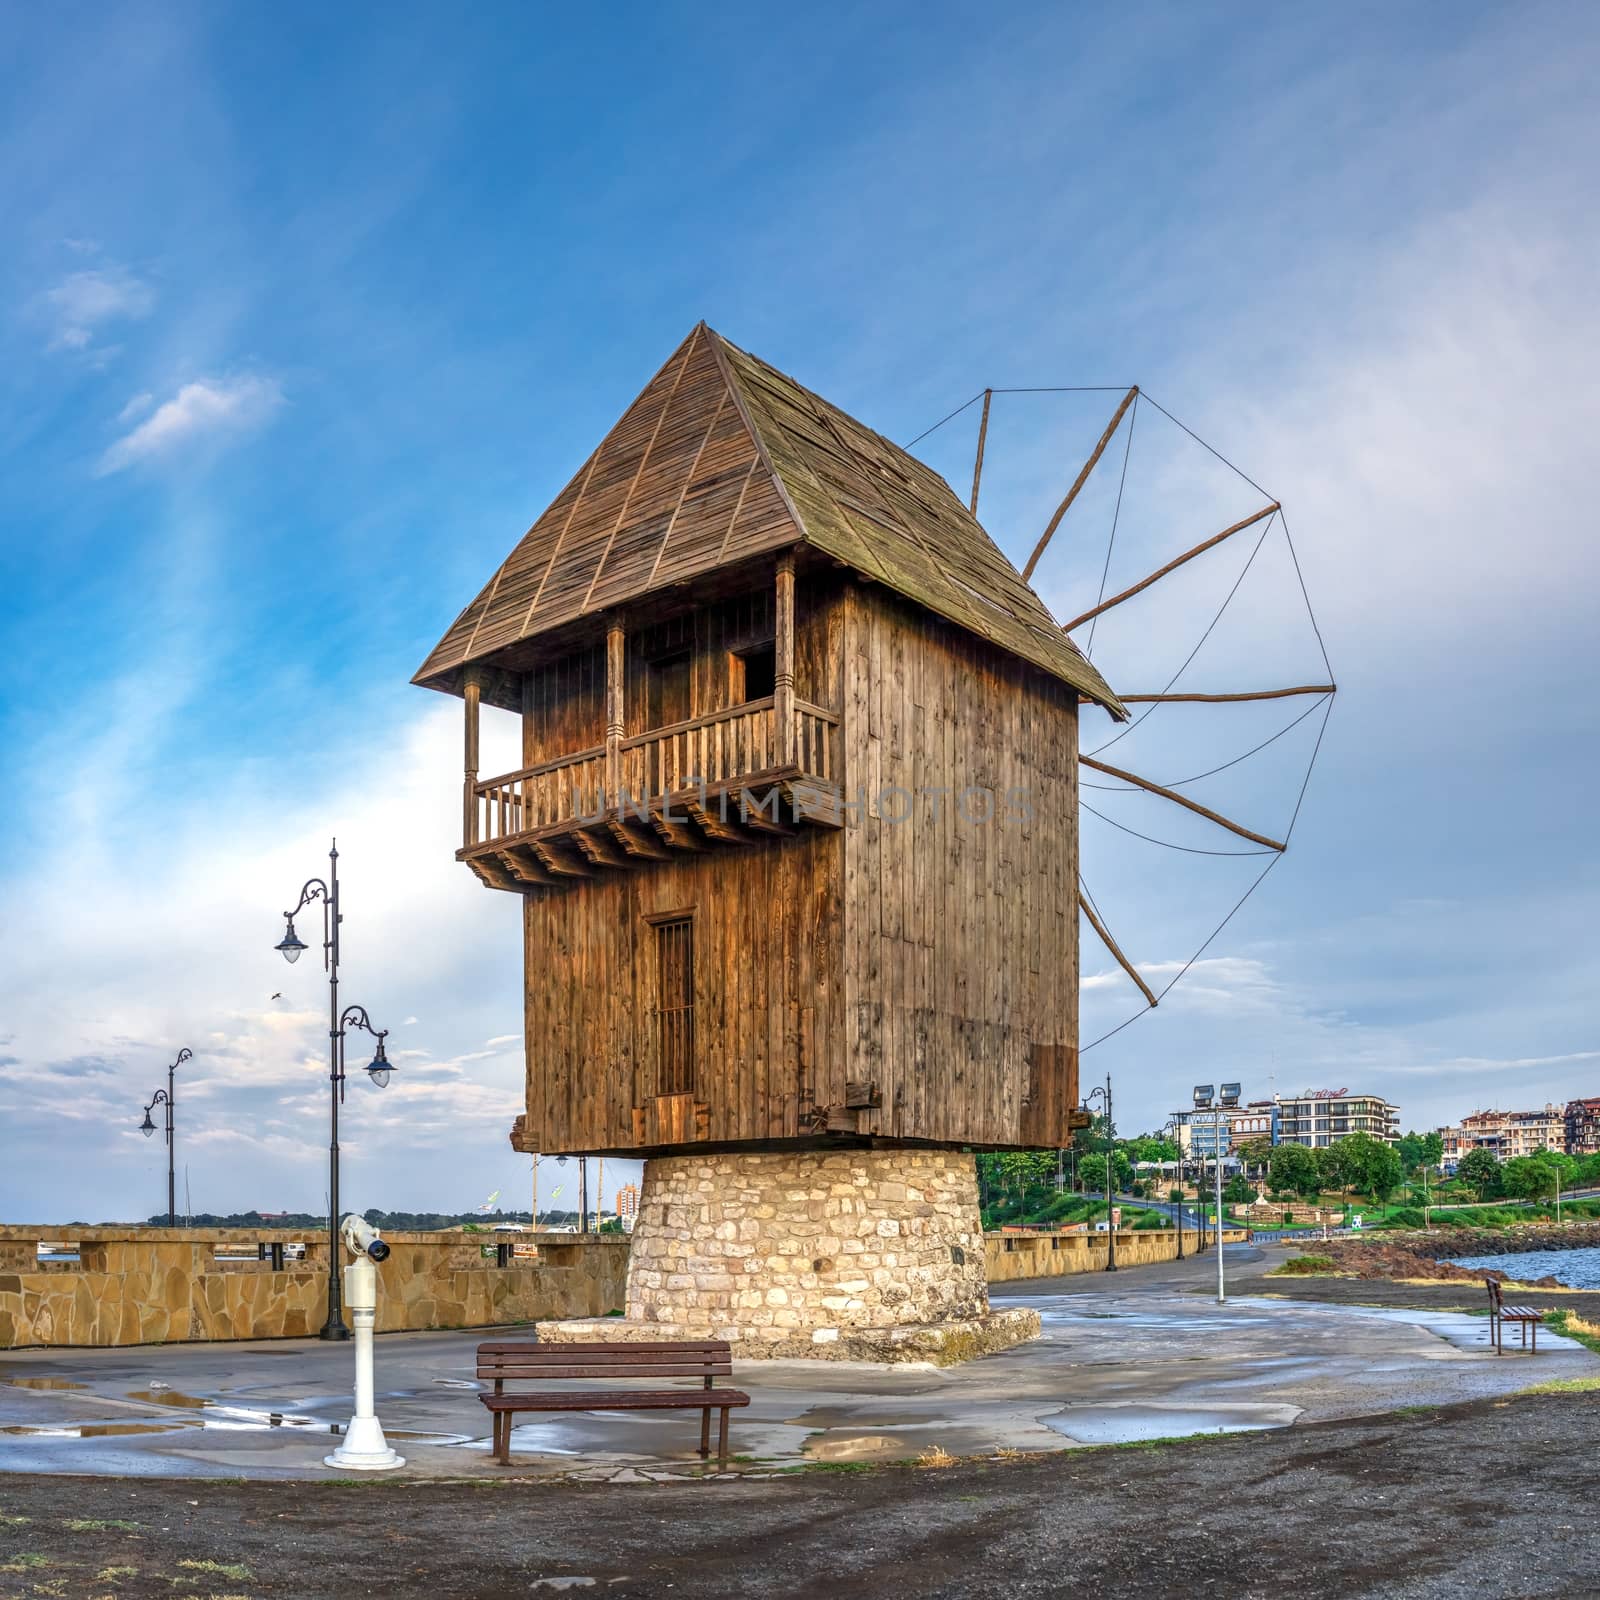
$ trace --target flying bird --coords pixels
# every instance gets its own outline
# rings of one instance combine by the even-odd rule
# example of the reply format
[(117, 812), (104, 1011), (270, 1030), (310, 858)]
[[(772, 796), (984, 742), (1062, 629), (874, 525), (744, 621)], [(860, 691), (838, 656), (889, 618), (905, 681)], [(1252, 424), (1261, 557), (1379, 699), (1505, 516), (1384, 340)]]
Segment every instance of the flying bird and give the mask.
[(269, 998), (274, 1001), (282, 999), (282, 995), (280, 991)]

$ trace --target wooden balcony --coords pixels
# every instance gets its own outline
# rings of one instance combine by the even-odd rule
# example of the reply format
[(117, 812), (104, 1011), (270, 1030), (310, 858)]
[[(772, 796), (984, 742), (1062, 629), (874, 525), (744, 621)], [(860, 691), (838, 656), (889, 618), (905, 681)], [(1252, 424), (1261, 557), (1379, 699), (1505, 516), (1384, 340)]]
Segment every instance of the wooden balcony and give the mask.
[(568, 887), (609, 870), (635, 870), (685, 851), (750, 844), (794, 833), (800, 826), (841, 826), (836, 714), (790, 697), (785, 718), (773, 696), (580, 751), (557, 760), (468, 785), (465, 841), (458, 855), (487, 886), (519, 892)]

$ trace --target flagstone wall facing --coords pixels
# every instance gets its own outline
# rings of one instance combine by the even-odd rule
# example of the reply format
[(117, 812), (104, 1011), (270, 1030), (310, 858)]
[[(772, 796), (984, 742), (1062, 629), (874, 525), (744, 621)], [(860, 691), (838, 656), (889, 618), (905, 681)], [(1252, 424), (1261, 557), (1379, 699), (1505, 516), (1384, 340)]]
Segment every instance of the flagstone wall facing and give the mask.
[[(308, 1336), (321, 1328), (326, 1316), (326, 1240), (305, 1240), (306, 1256), (277, 1270), (253, 1255), (259, 1243), (283, 1242), (294, 1235), (231, 1229), (124, 1229), (0, 1226), (0, 1349), (33, 1346), (88, 1346)], [(381, 1266), (377, 1331), (499, 1326), (550, 1318), (603, 1316), (622, 1306), (628, 1247), (625, 1239), (581, 1239), (564, 1235), (472, 1236), (456, 1232), (386, 1232), (392, 1253)], [(502, 1267), (482, 1249), (508, 1239), (523, 1245), (537, 1238), (539, 1256)], [(42, 1241), (67, 1256), (76, 1248), (77, 1260), (40, 1261), (36, 1248)]]

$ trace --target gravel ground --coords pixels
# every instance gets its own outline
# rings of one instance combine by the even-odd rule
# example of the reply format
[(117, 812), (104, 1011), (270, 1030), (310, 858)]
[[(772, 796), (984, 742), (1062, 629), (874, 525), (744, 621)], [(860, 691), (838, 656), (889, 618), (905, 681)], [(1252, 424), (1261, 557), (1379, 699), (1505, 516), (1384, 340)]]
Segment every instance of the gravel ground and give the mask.
[(620, 1596), (828, 1596), (828, 1600), (1107, 1594), (1126, 1600), (1171, 1596), (1418, 1597), (1600, 1596), (1600, 1471), (1592, 1449), (1600, 1395), (1588, 1392), (1478, 1402), (1436, 1410), (1175, 1443), (1073, 1451), (1027, 1459), (641, 1486), (447, 1482), (326, 1484), (21, 1476), (0, 1479), (0, 1595), (69, 1597), (320, 1597), (340, 1595), (486, 1600), (591, 1588)]

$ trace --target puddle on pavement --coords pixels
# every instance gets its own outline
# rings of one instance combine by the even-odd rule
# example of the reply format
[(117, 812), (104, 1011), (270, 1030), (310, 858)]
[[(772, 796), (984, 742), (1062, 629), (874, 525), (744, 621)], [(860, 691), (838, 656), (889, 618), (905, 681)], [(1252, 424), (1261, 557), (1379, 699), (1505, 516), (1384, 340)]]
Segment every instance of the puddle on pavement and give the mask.
[(65, 1390), (70, 1391), (87, 1389), (87, 1384), (54, 1377), (35, 1377), (33, 1378), (8, 1378), (4, 1380), (7, 1385), (20, 1388), (40, 1390)]
[(916, 1444), (889, 1434), (859, 1434), (848, 1436), (807, 1440), (804, 1452), (807, 1459), (819, 1462), (861, 1462), (902, 1459), (914, 1456), (927, 1446), (925, 1440)]
[(900, 1415), (886, 1414), (867, 1405), (847, 1406), (831, 1406), (823, 1405), (808, 1410), (795, 1417), (783, 1419), (786, 1424), (818, 1429), (853, 1426), (883, 1428), (925, 1425), (932, 1420), (927, 1413)]
[(1128, 1443), (1206, 1433), (1251, 1431), (1289, 1426), (1300, 1413), (1300, 1408), (1284, 1404), (1242, 1404), (1211, 1406), (1153, 1406), (1131, 1402), (1070, 1407), (1039, 1419), (1044, 1425), (1082, 1444)]
[(0, 1435), (54, 1438), (92, 1438), (127, 1435), (174, 1432), (183, 1428), (186, 1424), (174, 1422), (170, 1423), (123, 1423), (51, 1425), (11, 1425), (0, 1427)]
[(188, 1395), (164, 1386), (143, 1390), (129, 1391), (127, 1397), (140, 1402), (178, 1408), (198, 1410), (214, 1404), (209, 1399)]

